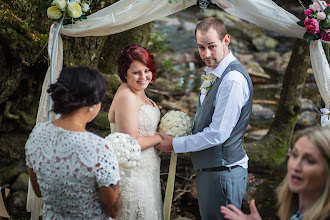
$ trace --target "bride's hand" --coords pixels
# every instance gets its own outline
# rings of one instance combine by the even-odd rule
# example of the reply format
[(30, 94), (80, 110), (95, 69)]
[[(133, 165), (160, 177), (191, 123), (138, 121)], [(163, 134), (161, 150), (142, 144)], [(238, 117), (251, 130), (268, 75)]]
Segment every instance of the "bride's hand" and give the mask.
[(156, 145), (155, 147), (162, 151), (162, 152), (167, 153), (171, 153), (169, 152), (173, 151), (173, 147), (172, 143), (173, 137), (170, 136), (159, 132), (157, 132), (156, 135), (160, 135), (163, 139), (163, 141), (161, 143)]
[(255, 205), (255, 201), (253, 198), (250, 203), (250, 212), (252, 212), (248, 215), (245, 214), (240, 210), (233, 205), (228, 205), (228, 208), (224, 206), (222, 206), (220, 207), (222, 215), (223, 213), (224, 215), (224, 217), (229, 220), (261, 220), (261, 217)]

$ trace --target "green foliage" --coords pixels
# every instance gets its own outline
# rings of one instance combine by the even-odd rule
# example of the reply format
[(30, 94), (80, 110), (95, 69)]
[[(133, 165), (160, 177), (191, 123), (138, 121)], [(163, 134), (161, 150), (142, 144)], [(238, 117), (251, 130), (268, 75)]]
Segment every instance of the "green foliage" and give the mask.
[(148, 43), (148, 49), (152, 52), (165, 52), (169, 50), (168, 44), (166, 40), (165, 39), (165, 34), (160, 31), (152, 31), (150, 34), (150, 40)]
[(305, 21), (301, 20), (297, 22), (298, 25), (302, 27), (304, 27), (304, 22)]
[(163, 67), (164, 67), (166, 73), (169, 73), (173, 71), (174, 62), (174, 58), (173, 57), (169, 57), (171, 58), (164, 59), (163, 63)]
[(314, 35), (313, 35), (308, 32), (306, 32), (303, 37), (306, 41), (308, 43), (310, 43), (310, 41), (315, 40), (317, 40), (321, 38), (320, 33), (318, 33)]

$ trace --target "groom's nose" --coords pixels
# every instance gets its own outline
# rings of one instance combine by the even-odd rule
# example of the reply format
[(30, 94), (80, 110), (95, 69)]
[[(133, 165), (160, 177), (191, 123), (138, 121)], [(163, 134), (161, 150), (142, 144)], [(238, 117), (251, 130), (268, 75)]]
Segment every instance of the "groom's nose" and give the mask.
[(206, 48), (205, 51), (205, 56), (208, 57), (206, 58), (211, 57), (211, 51), (210, 50)]

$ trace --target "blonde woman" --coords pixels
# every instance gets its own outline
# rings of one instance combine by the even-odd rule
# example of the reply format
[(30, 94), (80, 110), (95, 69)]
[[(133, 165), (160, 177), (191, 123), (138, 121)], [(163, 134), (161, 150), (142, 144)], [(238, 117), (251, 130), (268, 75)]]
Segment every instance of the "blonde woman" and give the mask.
[[(279, 207), (278, 215), (281, 220), (330, 220), (330, 133), (330, 129), (318, 127), (311, 127), (297, 133), (294, 139), (294, 144), (289, 156), (287, 167), (288, 172), (281, 184), (278, 201)], [(230, 205), (227, 207), (222, 206), (221, 211), (224, 215), (226, 219), (234, 220), (260, 220), (261, 218), (256, 208), (254, 199), (250, 203), (251, 215), (246, 215), (234, 206)]]

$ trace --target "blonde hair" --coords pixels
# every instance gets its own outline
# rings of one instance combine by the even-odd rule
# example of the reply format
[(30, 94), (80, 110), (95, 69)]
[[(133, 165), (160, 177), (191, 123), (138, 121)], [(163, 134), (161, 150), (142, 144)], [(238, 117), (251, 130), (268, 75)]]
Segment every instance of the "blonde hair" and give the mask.
[[(330, 128), (315, 127), (311, 127), (298, 132), (297, 133), (294, 138), (293, 143), (296, 143), (298, 139), (304, 136), (308, 138), (311, 142), (315, 144), (319, 150), (326, 161), (326, 170), (327, 174), (324, 188), (321, 192), (320, 196), (315, 202), (303, 215), (303, 220), (324, 220), (330, 213), (330, 148)], [(278, 199), (278, 204), (279, 206), (278, 215), (281, 220), (287, 220), (291, 218), (291, 217), (299, 207), (298, 194), (290, 191), (289, 186), (289, 178), (287, 174), (281, 184)]]

